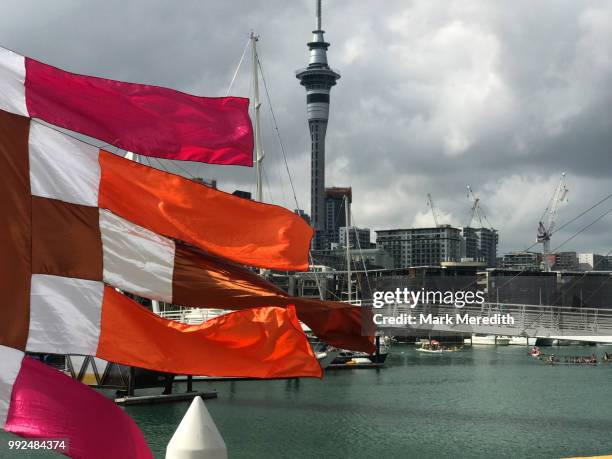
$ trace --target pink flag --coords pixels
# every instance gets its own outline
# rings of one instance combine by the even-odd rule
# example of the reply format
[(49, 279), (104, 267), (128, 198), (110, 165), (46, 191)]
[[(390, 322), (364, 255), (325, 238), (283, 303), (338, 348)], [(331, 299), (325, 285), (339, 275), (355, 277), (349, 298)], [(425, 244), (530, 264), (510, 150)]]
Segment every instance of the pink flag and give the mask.
[(93, 459), (148, 459), (153, 457), (140, 431), (132, 419), (112, 402), (80, 382), (74, 380), (54, 369), (29, 357), (24, 357), (23, 352), (0, 345), (0, 423), (6, 431), (27, 438), (43, 441), (57, 452), (74, 458)]
[(71, 73), (0, 48), (0, 109), (24, 116), (41, 119), (55, 125), (94, 137), (110, 144), (142, 155), (179, 160), (186, 160), (217, 164), (252, 166), (253, 132), (248, 110), (249, 99), (234, 97), (198, 97), (167, 88), (149, 85), (123, 82)]

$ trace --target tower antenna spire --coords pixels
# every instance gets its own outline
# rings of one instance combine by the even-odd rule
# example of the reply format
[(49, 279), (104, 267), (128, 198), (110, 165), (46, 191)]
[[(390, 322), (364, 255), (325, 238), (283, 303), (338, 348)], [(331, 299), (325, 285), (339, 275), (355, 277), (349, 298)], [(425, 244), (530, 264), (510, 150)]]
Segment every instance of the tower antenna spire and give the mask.
[(316, 0), (316, 24), (317, 30), (313, 31), (312, 41), (307, 44), (309, 51), (309, 59), (307, 67), (301, 69), (296, 72), (296, 77), (300, 80), (300, 84), (306, 88), (307, 116), (311, 140), (311, 224), (315, 231), (315, 235), (312, 248), (316, 250), (328, 249), (326, 227), (325, 180), (325, 139), (329, 115), (330, 91), (340, 77), (339, 73), (330, 68), (327, 61), (327, 50), (329, 45), (324, 38), (324, 33), (321, 29), (321, 0)]

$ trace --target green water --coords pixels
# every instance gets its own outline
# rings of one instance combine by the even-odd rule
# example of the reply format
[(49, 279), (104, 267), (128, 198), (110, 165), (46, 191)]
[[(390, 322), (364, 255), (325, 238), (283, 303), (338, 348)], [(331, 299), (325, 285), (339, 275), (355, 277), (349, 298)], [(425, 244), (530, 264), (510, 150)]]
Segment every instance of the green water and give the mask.
[[(593, 366), (549, 366), (527, 356), (525, 347), (478, 347), (446, 356), (419, 354), (410, 346), (396, 344), (383, 370), (328, 371), (324, 380), (219, 382), (196, 384), (197, 389), (217, 389), (220, 398), (205, 402), (224, 438), (231, 458), (466, 458), (470, 457), (549, 458), (583, 455), (612, 454), (612, 363)], [(187, 407), (187, 402), (165, 405), (128, 407), (127, 411), (141, 427), (156, 457), (163, 458), (166, 445)], [(563, 347), (545, 349), (560, 355), (587, 355), (594, 352), (599, 356), (611, 347)], [(7, 434), (0, 435), (0, 444), (6, 443)], [(27, 457), (15, 453), (13, 457)]]

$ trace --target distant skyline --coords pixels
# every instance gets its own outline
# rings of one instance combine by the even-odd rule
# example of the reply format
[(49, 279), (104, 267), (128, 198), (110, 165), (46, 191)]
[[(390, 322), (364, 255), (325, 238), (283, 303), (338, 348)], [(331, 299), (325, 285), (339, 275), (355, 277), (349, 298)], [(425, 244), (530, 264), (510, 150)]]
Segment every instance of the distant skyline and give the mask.
[[(327, 186), (352, 186), (354, 223), (371, 230), (433, 225), (426, 194), (432, 192), (442, 224), (466, 225), (471, 204), (464, 188), (470, 183), (491, 223), (500, 231), (499, 253), (521, 250), (535, 242), (537, 224), (562, 171), (568, 172), (569, 202), (559, 207), (559, 226), (612, 192), (612, 3), (601, 1), (544, 0), (539, 2), (487, 0), (387, 0), (383, 3), (363, 0), (323, 0), (323, 21), (330, 65), (343, 74), (334, 90), (327, 136)], [(197, 0), (176, 2), (135, 0), (124, 2), (4, 0), (0, 24), (0, 45), (67, 70), (116, 79), (161, 85), (203, 96), (224, 96), (251, 30), (260, 35), (259, 50), (300, 206), (309, 213), (310, 148), (304, 91), (293, 72), (307, 64), (308, 46), (315, 24), (315, 1)], [(266, 200), (294, 209), (293, 197), (271, 121), (262, 84)], [(220, 189), (254, 191), (254, 169), (181, 163), (180, 167), (195, 176), (218, 180)], [(607, 254), (612, 248), (612, 213), (559, 249)], [(612, 198), (552, 237), (552, 249), (612, 207)], [(248, 97), (250, 85), (248, 53), (230, 94)]]

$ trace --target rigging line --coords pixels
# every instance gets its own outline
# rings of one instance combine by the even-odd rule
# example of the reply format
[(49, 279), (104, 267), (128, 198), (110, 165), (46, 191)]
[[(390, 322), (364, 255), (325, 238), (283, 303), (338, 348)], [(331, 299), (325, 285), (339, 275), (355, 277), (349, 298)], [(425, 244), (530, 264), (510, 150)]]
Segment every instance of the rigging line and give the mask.
[(30, 118), (32, 122), (33, 122), (67, 136), (73, 139), (93, 147), (100, 149), (104, 149), (107, 147), (111, 147), (115, 149), (115, 154), (119, 154), (119, 150), (128, 151), (109, 143), (103, 141), (99, 141), (102, 145), (93, 143), (90, 141), (77, 137), (75, 133), (77, 131), (66, 130), (56, 127), (56, 126), (38, 119), (36, 118)]
[(226, 93), (226, 97), (228, 96), (231, 90), (236, 78), (238, 72), (241, 66), (243, 61), (246, 54), (246, 51), (250, 42), (250, 38), (249, 38), (246, 43), (242, 53), (242, 55), (237, 66), (233, 75)]
[(611, 193), (586, 210), (562, 225), (554, 231), (556, 232), (560, 231), (562, 229), (575, 221), (593, 209), (612, 197), (612, 193)]
[(154, 157), (155, 158), (151, 158), (156, 161), (159, 165), (158, 167), (154, 166), (152, 161), (150, 159), (149, 162), (149, 166), (153, 168), (154, 169), (160, 170), (164, 172), (168, 172), (168, 171), (161, 161), (158, 159)]
[[(297, 210), (301, 210), (298, 200), (291, 173), (289, 168), (286, 154), (273, 108), (269, 91), (262, 63), (259, 57), (261, 53), (257, 53), (256, 60), (257, 58), (257, 64), (260, 71), (265, 92), (276, 135), (277, 137), (283, 158), (294, 200)], [(320, 300), (324, 300), (324, 294), (318, 274), (314, 269), (314, 274), (315, 282), (319, 291)], [(314, 266), (314, 261), (311, 247), (309, 250), (309, 256), (310, 264)], [(329, 291), (334, 296), (333, 292)], [(249, 95), (251, 90), (249, 89)]]
[[(158, 169), (168, 173), (170, 173), (166, 166), (157, 158), (154, 158), (154, 159), (158, 164), (160, 166), (155, 168)], [(156, 166), (152, 166), (150, 167), (154, 167)]]
[[(351, 208), (350, 212), (351, 220), (355, 229), (355, 236), (362, 263), (365, 274), (366, 280), (370, 294), (372, 291), (371, 286), (366, 265), (357, 231), (358, 226)], [(349, 234), (348, 227), (346, 231), (347, 235), (347, 245), (350, 239), (348, 235)]]
[(171, 164), (175, 167), (187, 174), (187, 178), (193, 179), (194, 177), (191, 173), (174, 161), (172, 161)]
[[(286, 154), (273, 108), (265, 74), (260, 58), (260, 53), (257, 53), (256, 60), (257, 58), (257, 64), (261, 75), (265, 93), (278, 142), (280, 147), (291, 188), (295, 204), (298, 211), (301, 210), (298, 200), (291, 173), (289, 168)], [(313, 272), (321, 300), (324, 300), (324, 295), (318, 275), (315, 269)], [(310, 265), (314, 265), (314, 260), (312, 254), (312, 250), (310, 247), (309, 252)]]
[(274, 113), (270, 96), (267, 83), (264, 72), (263, 66), (260, 59), (259, 60), (259, 53), (257, 57), (257, 62), (262, 78), (265, 93), (277, 137), (282, 154), (285, 166), (288, 176), (294, 199), (297, 209), (299, 210), (301, 209), (299, 205), (293, 181), (288, 164), (286, 154), (280, 133), (278, 128), (278, 124)]
[(551, 252), (555, 251), (564, 245), (568, 242), (576, 237), (584, 231), (589, 228), (609, 214), (612, 213), (612, 208), (601, 215), (589, 224), (581, 229), (552, 250)]
[[(275, 205), (272, 195), (269, 178), (268, 177), (267, 172), (265, 168), (262, 168), (264, 183), (266, 184), (268, 191), (268, 197), (271, 203)], [(262, 191), (262, 198), (263, 196), (263, 189)]]
[[(275, 175), (280, 187), (280, 193), (281, 197), (280, 202), (283, 207), (291, 208), (291, 203), (287, 199), (287, 195), (284, 181), (282, 178), (282, 174), (280, 162), (274, 161), (275, 168), (267, 168)], [(267, 128), (271, 128), (269, 129), (272, 130), (272, 122), (270, 118), (265, 113), (263, 117)], [(270, 159), (269, 157), (267, 164), (270, 164)], [(271, 195), (272, 190), (270, 187), (269, 191)], [(263, 168), (265, 174), (266, 168)]]
[[(569, 221), (559, 227), (555, 232), (559, 231), (578, 219), (611, 197), (612, 197), (612, 193), (599, 201)], [(511, 278), (507, 283), (500, 286), (503, 287), (526, 271), (528, 269), (524, 268)], [(532, 248), (539, 244), (539, 241), (534, 243), (521, 251), (526, 252)], [(559, 246), (553, 250), (551, 252), (559, 248)]]
[[(313, 271), (315, 279), (315, 282), (319, 291), (319, 295), (321, 300), (324, 300), (324, 294), (319, 280), (316, 271), (317, 270)], [(312, 250), (309, 250), (309, 255), (310, 265), (314, 267), (314, 262), (312, 254)]]
[[(603, 287), (605, 283), (607, 283), (611, 278), (612, 280), (612, 276), (608, 276), (608, 278), (603, 282), (602, 282), (600, 286), (593, 290), (589, 296), (584, 300), (582, 301), (586, 302), (590, 300), (595, 294), (598, 291)], [(612, 255), (612, 250), (608, 251), (610, 252), (607, 252), (597, 264), (597, 265), (605, 261), (606, 261), (606, 257), (608, 257), (611, 253)], [(595, 265), (592, 267), (595, 268)], [(586, 274), (588, 271), (584, 273)]]
[[(612, 208), (606, 212), (590, 223), (586, 226), (581, 229), (563, 242), (550, 251), (554, 252), (567, 243), (576, 237), (584, 231), (592, 226), (606, 216), (612, 212)], [(524, 272), (528, 270), (524, 269), (511, 278), (504, 284), (500, 287), (505, 287), (510, 282), (519, 276)], [(539, 243), (536, 242), (531, 246), (527, 249), (525, 251)]]
[(168, 173), (171, 173), (169, 169), (166, 164), (163, 163), (160, 159), (156, 158), (155, 158), (157, 163), (158, 163), (161, 170)]
[[(583, 275), (579, 277), (573, 279), (566, 285), (566, 289), (572, 286), (586, 277), (589, 271), (585, 271)], [(600, 264), (601, 263), (606, 261), (606, 257), (612, 253), (612, 250), (611, 250), (605, 254), (599, 262), (594, 264), (593, 267), (593, 271), (595, 270), (595, 266)], [(597, 289), (585, 300), (583, 301), (588, 301), (593, 295), (597, 290), (603, 286), (603, 282), (602, 285)], [(562, 300), (561, 295), (562, 297), (562, 292), (555, 298), (554, 302), (555, 302), (561, 299)]]
[(554, 191), (543, 213), (539, 220), (541, 223), (544, 219), (544, 218), (552, 205), (553, 205), (557, 191), (557, 186)]

